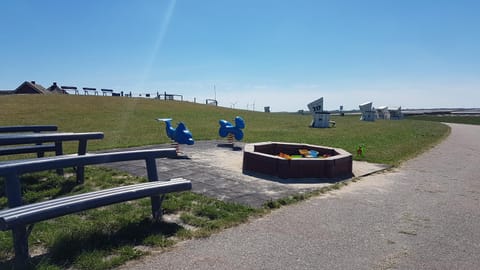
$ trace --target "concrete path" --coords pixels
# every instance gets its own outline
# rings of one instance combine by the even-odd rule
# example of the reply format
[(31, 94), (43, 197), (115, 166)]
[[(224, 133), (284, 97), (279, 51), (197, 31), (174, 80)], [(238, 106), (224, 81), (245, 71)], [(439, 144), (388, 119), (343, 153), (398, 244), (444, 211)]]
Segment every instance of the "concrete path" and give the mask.
[(458, 125), (452, 123), (452, 133), (444, 142), (426, 153), (405, 163), (401, 167), (390, 172), (371, 175), (338, 191), (297, 204), (279, 209), (264, 217), (222, 232), (208, 238), (183, 242), (170, 251), (153, 255), (138, 261), (131, 262), (121, 269), (480, 269), (480, 126)]

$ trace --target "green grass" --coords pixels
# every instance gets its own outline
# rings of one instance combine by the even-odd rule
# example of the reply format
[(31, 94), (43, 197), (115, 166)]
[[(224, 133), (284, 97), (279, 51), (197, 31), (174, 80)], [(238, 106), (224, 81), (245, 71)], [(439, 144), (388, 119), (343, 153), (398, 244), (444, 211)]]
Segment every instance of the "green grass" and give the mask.
[[(180, 240), (198, 237), (206, 237), (220, 230), (242, 223), (253, 216), (265, 213), (264, 209), (255, 209), (242, 205), (223, 202), (190, 192), (168, 194), (163, 204), (164, 215), (180, 215), (180, 222), (157, 222), (151, 218), (149, 198), (86, 211), (36, 223), (29, 239), (30, 251), (34, 254), (43, 249), (43, 253), (32, 260), (32, 269), (63, 269), (67, 268), (80, 269), (109, 269), (149, 253), (149, 248), (169, 248)], [(76, 185), (74, 176), (62, 178), (51, 172), (46, 172), (24, 175), (21, 180), (26, 196), (26, 201), (30, 203), (40, 201), (46, 198), (63, 196), (67, 194), (79, 193), (101, 188), (106, 188), (123, 184), (142, 182), (147, 179), (132, 176), (110, 169), (94, 167), (87, 167), (85, 185)], [(10, 259), (13, 255), (13, 245), (10, 231), (0, 232), (0, 269), (7, 269), (12, 267)], [(3, 179), (0, 179), (0, 195), (4, 196)], [(6, 200), (1, 200), (0, 208), (6, 208)]]
[(480, 125), (480, 116), (473, 116), (451, 115), (443, 115), (439, 116), (431, 115), (419, 115), (417, 116), (410, 116), (407, 118), (414, 120), (431, 121), (435, 122), (456, 123), (463, 124)]
[[(239, 114), (246, 122), (244, 142), (274, 141), (297, 142), (339, 147), (353, 153), (360, 144), (365, 145), (365, 157), (354, 156), (355, 159), (396, 165), (428, 149), (449, 134), (449, 127), (437, 122), (416, 120), (361, 122), (358, 116), (332, 117), (337, 123), (335, 128), (323, 129), (308, 128), (311, 115), (279, 113), (265, 113), (237, 110), (192, 103), (116, 97), (27, 95), (23, 96), (0, 96), (1, 112), (0, 125), (39, 124), (57, 124), (61, 131), (69, 132), (103, 131), (106, 139), (89, 142), (89, 151), (168, 143), (163, 123), (156, 122), (156, 118), (173, 117), (174, 122), (183, 121), (192, 132), (196, 140), (218, 139), (218, 120), (223, 119), (231, 121)], [(42, 254), (34, 258), (32, 269), (110, 269), (149, 253), (150, 248), (167, 249), (177, 242), (185, 239), (207, 237), (211, 234), (246, 221), (250, 218), (267, 213), (271, 209), (291, 204), (341, 187), (357, 180), (345, 181), (309, 193), (295, 195), (266, 203), (263, 209), (255, 209), (241, 205), (223, 202), (190, 192), (168, 195), (163, 205), (166, 214), (177, 218), (172, 222), (156, 222), (150, 218), (150, 205), (148, 199), (104, 207), (37, 223), (29, 239), (32, 252)], [(146, 179), (131, 176), (109, 169), (94, 167), (87, 167), (85, 184), (77, 185), (73, 176), (64, 178), (50, 172), (39, 173), (23, 176), (22, 181), (25, 201), (31, 202), (108, 187), (139, 182)], [(10, 260), (13, 252), (11, 232), (0, 232), (0, 269), (11, 268)], [(0, 179), (0, 208), (6, 208), (3, 179)], [(76, 151), (76, 144), (68, 143), (64, 146), (66, 154)]]
[[(88, 149), (92, 151), (96, 150), (168, 143), (164, 123), (157, 122), (156, 118), (172, 117), (175, 126), (178, 121), (184, 122), (192, 133), (195, 140), (219, 139), (218, 132), (218, 120), (223, 119), (233, 122), (235, 116), (241, 115), (246, 121), (244, 142), (276, 141), (308, 143), (342, 148), (354, 154), (359, 143), (366, 146), (365, 157), (353, 158), (379, 163), (397, 165), (402, 161), (412, 157), (434, 145), (448, 134), (450, 128), (439, 123), (428, 121), (383, 121), (369, 122), (359, 121), (358, 116), (332, 117), (337, 123), (336, 128), (322, 129), (308, 128), (312, 116), (286, 113), (265, 113), (230, 109), (186, 102), (168, 101), (134, 98), (57, 95), (28, 95), (20, 96), (12, 95), (0, 97), (0, 106), (2, 110), (0, 125), (33, 124), (54, 124), (59, 126), (60, 131), (73, 132), (101, 131), (105, 133), (105, 139), (89, 142)], [(65, 143), (65, 153), (76, 152), (76, 143)]]

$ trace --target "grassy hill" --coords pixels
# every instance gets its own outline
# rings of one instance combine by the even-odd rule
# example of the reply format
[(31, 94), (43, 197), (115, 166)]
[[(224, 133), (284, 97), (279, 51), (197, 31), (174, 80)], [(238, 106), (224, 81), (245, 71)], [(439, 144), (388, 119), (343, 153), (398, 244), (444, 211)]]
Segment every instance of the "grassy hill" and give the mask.
[[(164, 131), (165, 123), (157, 122), (157, 118), (173, 118), (174, 127), (180, 121), (185, 123), (196, 140), (221, 139), (218, 135), (218, 120), (223, 119), (233, 122), (234, 117), (238, 115), (244, 117), (246, 124), (244, 142), (275, 141), (301, 142), (342, 148), (354, 154), (358, 144), (364, 144), (366, 148), (365, 160), (395, 165), (429, 148), (443, 138), (449, 131), (448, 127), (439, 123), (406, 120), (400, 121), (385, 121), (367, 122), (359, 121), (358, 116), (332, 117), (337, 123), (336, 128), (322, 129), (309, 128), (311, 116), (285, 113), (268, 113), (247, 111), (186, 102), (168, 101), (138, 98), (62, 95), (14, 95), (0, 97), (0, 105), (2, 112), (0, 118), (0, 125), (37, 124), (57, 124), (60, 131), (71, 132), (103, 131), (106, 137), (100, 141), (92, 141), (89, 145), (89, 151), (96, 150), (160, 144), (170, 142)], [(72, 144), (65, 144), (65, 152), (74, 152), (76, 146)]]

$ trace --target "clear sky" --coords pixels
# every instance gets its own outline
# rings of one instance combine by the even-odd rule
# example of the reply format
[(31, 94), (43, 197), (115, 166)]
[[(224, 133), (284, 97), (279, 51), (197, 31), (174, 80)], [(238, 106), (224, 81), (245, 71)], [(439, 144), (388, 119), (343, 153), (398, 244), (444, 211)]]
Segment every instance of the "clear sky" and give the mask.
[(269, 105), (272, 111), (295, 111), (306, 108), (310, 101), (323, 97), (326, 110), (335, 110), (341, 105), (346, 109), (358, 109), (358, 104), (371, 101), (377, 106), (401, 106), (405, 108), (480, 107), (480, 0), (201, 0), (0, 0), (0, 89), (14, 89), (25, 80), (34, 80), (48, 88), (54, 80), (60, 85), (71, 85), (81, 87), (112, 88), (117, 91), (132, 92), (134, 96), (147, 93), (165, 92), (183, 95), (185, 100), (201, 102), (216, 97), (220, 106), (260, 110)]

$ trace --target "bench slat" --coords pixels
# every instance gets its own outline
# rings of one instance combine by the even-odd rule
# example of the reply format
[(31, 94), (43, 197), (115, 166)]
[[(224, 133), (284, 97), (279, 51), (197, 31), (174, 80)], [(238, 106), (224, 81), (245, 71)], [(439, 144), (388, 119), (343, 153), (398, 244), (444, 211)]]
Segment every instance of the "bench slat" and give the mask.
[[(106, 189), (83, 193), (58, 198), (20, 206), (7, 209), (0, 210), (0, 217), (6, 215), (15, 215), (21, 213), (25, 211), (45, 208), (51, 205), (55, 205), (61, 202), (67, 203), (72, 203), (83, 199), (87, 199), (91, 197), (95, 197), (102, 196), (105, 194), (111, 194), (118, 191), (122, 192), (123, 191), (133, 190), (137, 189), (146, 188), (153, 186), (158, 186), (158, 182), (144, 182), (138, 184), (122, 186)], [(168, 181), (170, 184), (182, 178), (175, 178)], [(165, 184), (165, 181), (160, 182)]]
[(58, 127), (55, 125), (26, 125), (24, 126), (0, 126), (0, 133), (4, 133), (25, 132), (36, 132), (36, 133), (44, 131), (57, 131)]
[(0, 145), (14, 145), (34, 143), (40, 143), (62, 141), (62, 142), (69, 141), (77, 141), (84, 140), (84, 141), (104, 138), (103, 132), (84, 132), (80, 133), (68, 132), (61, 133), (40, 133), (22, 134), (18, 134), (0, 135)]
[(11, 173), (20, 174), (31, 172), (41, 171), (53, 169), (80, 166), (133, 160), (143, 160), (151, 158), (157, 158), (176, 157), (176, 150), (173, 148), (164, 148), (162, 149), (155, 149), (137, 150), (106, 153), (100, 153), (80, 155), (67, 155), (41, 158), (24, 160), (17, 160), (16, 162), (0, 163), (0, 175), (6, 175)]
[(0, 147), (0, 155), (5, 155), (24, 154), (31, 153), (48, 152), (52, 152), (56, 151), (56, 148), (54, 144), (46, 144), (42, 145), (32, 145), (26, 146), (6, 147)]
[(181, 178), (177, 178), (169, 181), (160, 181), (136, 184), (120, 187), (74, 195), (68, 197), (55, 199), (0, 211), (0, 230), (8, 230), (19, 224), (29, 224), (77, 212), (121, 202), (133, 200), (145, 197), (173, 192), (185, 191), (191, 189), (191, 182)]

